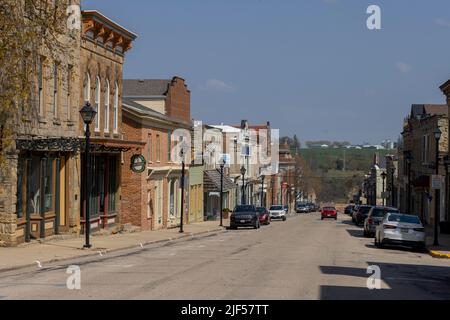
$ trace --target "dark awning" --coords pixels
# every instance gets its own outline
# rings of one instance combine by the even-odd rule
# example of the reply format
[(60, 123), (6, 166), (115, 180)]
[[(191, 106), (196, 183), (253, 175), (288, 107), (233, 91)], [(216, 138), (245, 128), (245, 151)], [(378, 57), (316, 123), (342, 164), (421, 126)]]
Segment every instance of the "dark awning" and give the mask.
[[(220, 192), (221, 175), (219, 170), (208, 170), (204, 171), (204, 192)], [(230, 190), (238, 188), (237, 187), (237, 186), (229, 177), (225, 176), (223, 178), (223, 191), (226, 192)]]

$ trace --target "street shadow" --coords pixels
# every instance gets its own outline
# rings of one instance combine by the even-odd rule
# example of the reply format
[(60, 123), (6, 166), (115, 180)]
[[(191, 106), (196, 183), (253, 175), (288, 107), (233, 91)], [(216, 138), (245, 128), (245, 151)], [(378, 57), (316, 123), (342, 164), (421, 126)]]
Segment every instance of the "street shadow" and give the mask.
[[(365, 245), (367, 248), (381, 250), (396, 252), (403, 252), (422, 253), (424, 254), (428, 252), (425, 248), (421, 249), (398, 245), (385, 245), (384, 248), (377, 248), (374, 243), (370, 243), (372, 244), (367, 244)], [(373, 237), (371, 237), (372, 239), (373, 241)]]
[(340, 223), (345, 225), (349, 225), (353, 226), (355, 224), (350, 220), (343, 220), (345, 221), (341, 221)]
[(358, 238), (367, 238), (363, 236), (365, 235), (364, 234), (363, 230), (346, 229), (347, 232), (352, 236)]
[(446, 300), (450, 298), (450, 268), (438, 266), (407, 264), (384, 263), (368, 261), (368, 266), (379, 266), (381, 273), (381, 280), (391, 289), (371, 290), (366, 287), (367, 280), (373, 273), (368, 274), (366, 269), (362, 268), (335, 266), (319, 266), (321, 272), (326, 275), (345, 276), (359, 278), (356, 282), (360, 285), (356, 287), (348, 286), (332, 286), (328, 285), (320, 286), (320, 298), (324, 300), (377, 300), (382, 299), (405, 300), (409, 299), (414, 300)]

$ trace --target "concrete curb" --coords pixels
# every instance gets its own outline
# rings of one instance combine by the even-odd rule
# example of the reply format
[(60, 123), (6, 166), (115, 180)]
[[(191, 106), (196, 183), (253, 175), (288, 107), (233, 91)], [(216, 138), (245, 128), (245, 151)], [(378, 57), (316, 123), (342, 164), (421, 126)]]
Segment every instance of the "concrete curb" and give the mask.
[[(78, 258), (87, 258), (99, 255), (99, 251), (107, 253), (112, 253), (131, 249), (136, 248), (138, 244), (131, 246), (126, 246), (118, 248), (112, 249), (106, 249), (100, 250), (92, 249), (91, 253), (80, 255), (79, 254), (67, 257), (39, 261), (43, 264), (47, 264), (66, 261)], [(215, 234), (226, 231), (225, 227), (223, 228), (217, 228), (205, 231), (197, 232), (187, 232), (183, 235), (172, 238), (169, 238), (151, 241), (146, 242), (142, 242), (143, 246), (180, 240), (186, 240), (190, 239), (195, 236), (199, 236), (207, 234)], [(19, 265), (11, 267), (0, 268), (0, 273), (3, 273), (27, 268), (32, 267), (34, 263)], [(80, 251), (83, 249), (74, 249)]]
[(444, 259), (450, 259), (450, 253), (446, 254), (439, 251), (432, 250), (428, 250), (429, 255), (433, 257), (433, 258)]

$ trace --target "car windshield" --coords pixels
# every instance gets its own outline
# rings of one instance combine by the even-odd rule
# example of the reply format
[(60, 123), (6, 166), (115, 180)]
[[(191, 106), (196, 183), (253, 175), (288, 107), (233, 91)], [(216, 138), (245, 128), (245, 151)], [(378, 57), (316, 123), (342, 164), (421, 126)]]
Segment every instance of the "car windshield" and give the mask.
[(396, 213), (400, 212), (396, 209), (392, 208), (374, 208), (372, 212), (372, 217), (382, 217), (387, 213)]
[(422, 224), (417, 216), (405, 215), (397, 214), (393, 214), (389, 216), (388, 221), (391, 222), (412, 223), (410, 224)]
[(255, 211), (255, 207), (251, 205), (240, 205), (242, 206), (237, 206), (235, 210), (233, 211), (238, 212), (253, 212)]
[(270, 210), (283, 210), (283, 206), (271, 206)]
[(333, 211), (336, 209), (333, 207), (326, 207), (325, 206), (324, 211)]

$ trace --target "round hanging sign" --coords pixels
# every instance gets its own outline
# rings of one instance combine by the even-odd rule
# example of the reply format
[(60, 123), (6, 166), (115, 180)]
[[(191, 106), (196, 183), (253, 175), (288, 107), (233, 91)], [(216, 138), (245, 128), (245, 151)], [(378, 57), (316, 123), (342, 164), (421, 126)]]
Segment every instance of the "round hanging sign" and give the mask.
[(144, 156), (136, 154), (131, 157), (131, 170), (135, 173), (141, 173), (145, 171), (146, 165), (146, 160), (144, 157)]

